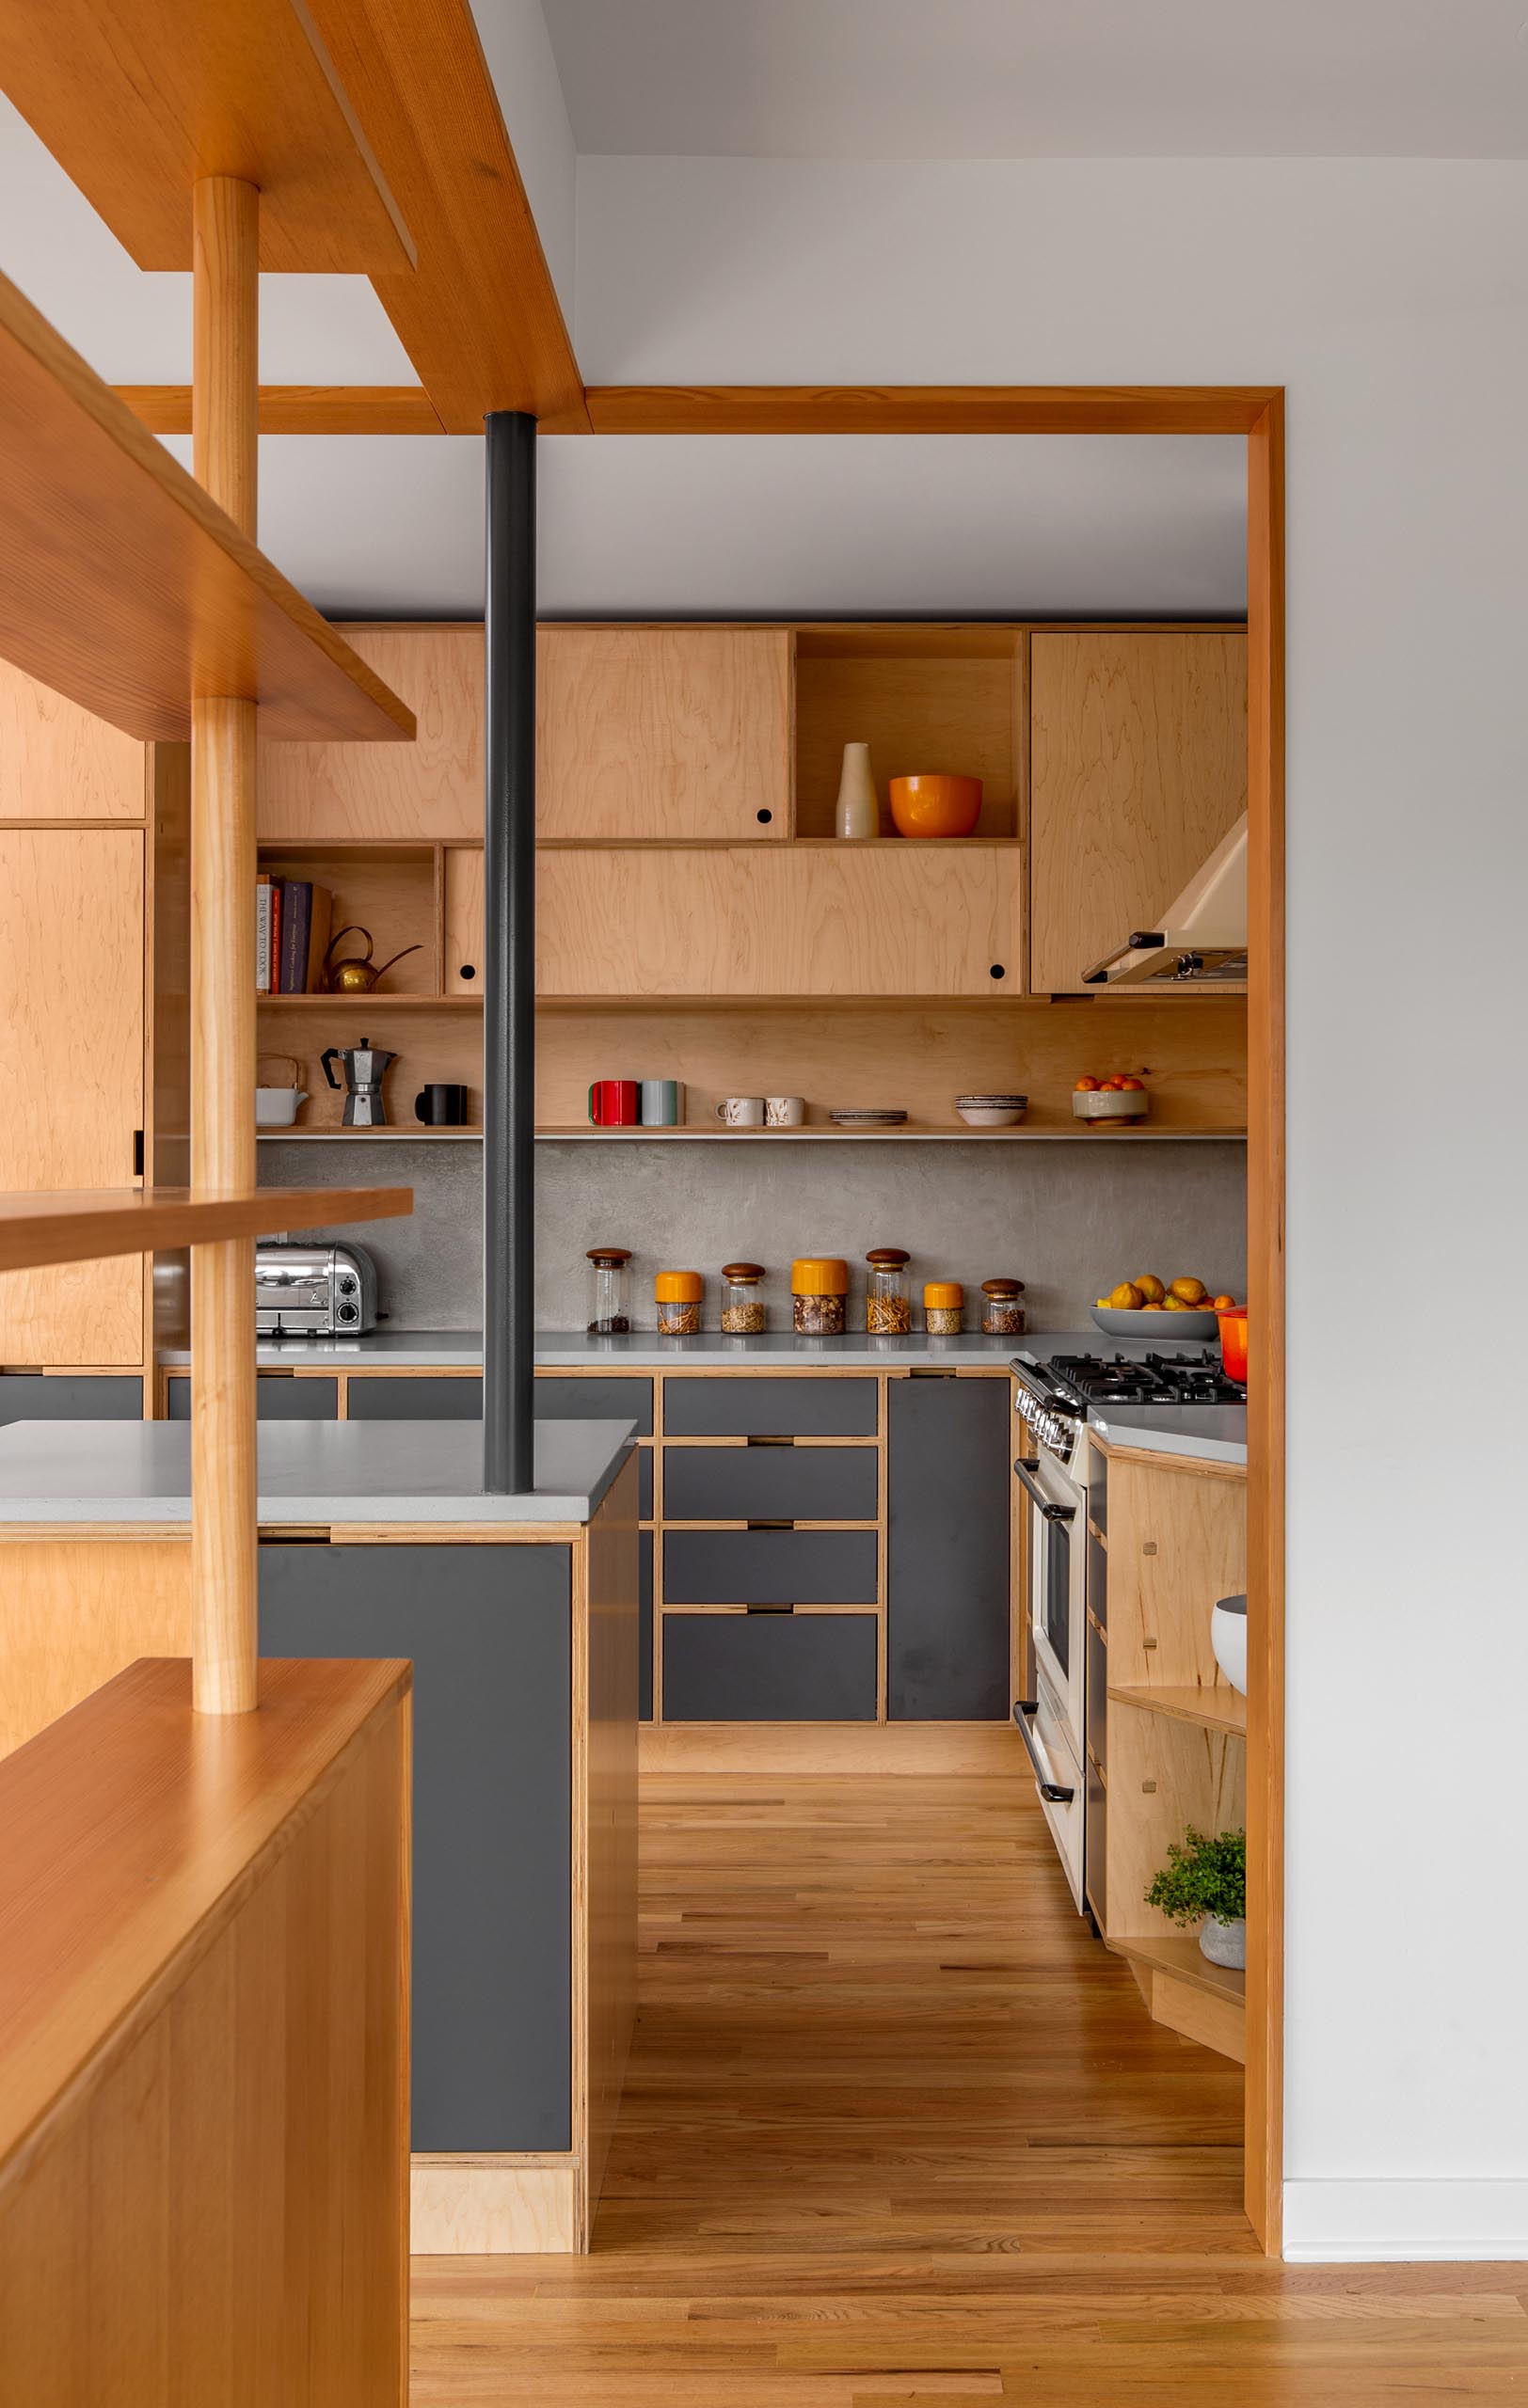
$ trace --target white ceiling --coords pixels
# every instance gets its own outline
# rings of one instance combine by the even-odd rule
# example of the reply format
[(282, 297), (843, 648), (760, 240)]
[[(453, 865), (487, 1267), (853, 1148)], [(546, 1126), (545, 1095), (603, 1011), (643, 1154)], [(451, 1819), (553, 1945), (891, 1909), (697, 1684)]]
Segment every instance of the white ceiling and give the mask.
[[(577, 149), (583, 154), (962, 159), (1041, 156), (1396, 156), (1521, 157), (1528, 151), (1528, 33), (1520, 0), (543, 0)], [(477, 0), (485, 15), (504, 0)]]
[[(539, 453), (539, 600), (548, 614), (976, 613), (1221, 614), (1245, 609), (1245, 446), (1240, 439), (1198, 437), (544, 437)], [(260, 450), (262, 547), (322, 609), (338, 615), (476, 614), (483, 605), (483, 449), (477, 438), (264, 438)], [(169, 445), (188, 465), (188, 438)]]

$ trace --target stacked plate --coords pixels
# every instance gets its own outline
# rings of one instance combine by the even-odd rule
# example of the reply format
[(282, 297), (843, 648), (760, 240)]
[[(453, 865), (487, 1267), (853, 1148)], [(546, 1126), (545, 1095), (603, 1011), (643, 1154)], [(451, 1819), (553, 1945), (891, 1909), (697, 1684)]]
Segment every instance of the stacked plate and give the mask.
[(972, 1127), (1000, 1128), (1016, 1125), (1024, 1119), (1027, 1103), (1027, 1095), (1016, 1093), (968, 1093), (955, 1098), (956, 1108), (962, 1118)]
[(909, 1116), (903, 1108), (848, 1108), (831, 1109), (829, 1117), (836, 1126), (849, 1131), (869, 1131), (898, 1127), (906, 1124)]

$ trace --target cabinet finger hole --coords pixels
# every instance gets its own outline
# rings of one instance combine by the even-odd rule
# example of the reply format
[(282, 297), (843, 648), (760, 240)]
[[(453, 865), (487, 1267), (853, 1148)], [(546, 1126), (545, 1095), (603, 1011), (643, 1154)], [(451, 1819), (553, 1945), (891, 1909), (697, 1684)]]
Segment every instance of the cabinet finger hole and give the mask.
[(475, 978), (476, 972), (474, 963), (465, 962), (460, 965), (459, 975), (465, 981), (470, 981)]

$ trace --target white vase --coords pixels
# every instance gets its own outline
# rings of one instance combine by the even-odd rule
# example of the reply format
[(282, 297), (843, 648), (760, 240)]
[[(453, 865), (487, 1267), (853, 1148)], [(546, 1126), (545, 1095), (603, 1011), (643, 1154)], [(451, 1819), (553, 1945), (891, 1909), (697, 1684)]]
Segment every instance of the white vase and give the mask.
[(1213, 1916), (1206, 1916), (1200, 1934), (1200, 1947), (1208, 1960), (1223, 1968), (1238, 1970), (1246, 1967), (1246, 1924), (1244, 1918), (1229, 1922), (1219, 1922)]
[(835, 832), (838, 839), (862, 840), (879, 835), (879, 804), (869, 760), (869, 748), (867, 742), (852, 742), (845, 744), (840, 784), (836, 805)]
[(1248, 1638), (1247, 1601), (1244, 1593), (1218, 1600), (1212, 1610), (1211, 1640), (1217, 1663), (1234, 1690), (1245, 1697), (1247, 1688)]

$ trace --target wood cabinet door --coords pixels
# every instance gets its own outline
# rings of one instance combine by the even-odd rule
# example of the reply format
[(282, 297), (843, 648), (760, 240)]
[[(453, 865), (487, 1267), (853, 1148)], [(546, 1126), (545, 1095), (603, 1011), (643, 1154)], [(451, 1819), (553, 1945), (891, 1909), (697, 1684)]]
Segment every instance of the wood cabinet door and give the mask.
[[(7, 1037), (0, 1054), (0, 1189), (58, 1190), (134, 1185), (134, 1137), (143, 1118), (144, 839), (140, 831), (0, 829), (0, 1021)], [(50, 1365), (137, 1363), (143, 1359), (144, 1263), (135, 1255), (0, 1275), (0, 1363)]]
[(787, 630), (602, 629), (569, 627), (541, 629), (537, 660), (538, 834), (550, 839), (784, 839), (790, 833), (791, 758), (791, 638)]
[(72, 819), (142, 820), (146, 811), (146, 746), (2, 660), (0, 660), (0, 820)]
[(484, 757), (483, 631), (480, 625), (346, 628), (352, 646), (416, 712), (418, 732), (414, 744), (295, 743), (263, 745), (260, 754), (258, 828), (261, 841), (422, 841), (482, 838), (484, 824)]
[(542, 850), (537, 865), (538, 991), (547, 997), (664, 996), (943, 996), (1011, 993), (1018, 990), (1022, 928), (1022, 854), (1017, 845), (897, 843), (658, 849)]
[(1119, 634), (1080, 631), (1035, 634), (1031, 649), (1031, 986), (1038, 993), (1083, 991), (1083, 971), (1124, 942), (1133, 929), (1154, 925), (1244, 811), (1247, 800), (1246, 637), (1240, 630)]

